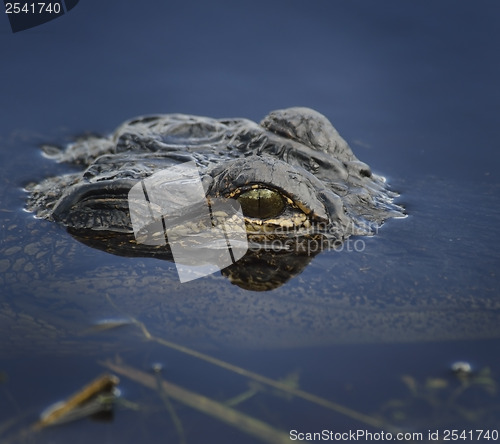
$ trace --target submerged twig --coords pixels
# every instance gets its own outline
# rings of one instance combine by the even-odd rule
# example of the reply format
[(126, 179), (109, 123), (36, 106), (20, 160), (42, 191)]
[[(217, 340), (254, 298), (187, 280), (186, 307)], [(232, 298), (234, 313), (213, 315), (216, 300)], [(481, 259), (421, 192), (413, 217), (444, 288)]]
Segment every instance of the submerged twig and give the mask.
[(80, 390), (65, 401), (59, 402), (51, 407), (41, 415), (41, 419), (34, 425), (35, 429), (38, 429), (63, 422), (73, 419), (73, 415), (77, 410), (82, 409), (86, 412), (85, 415), (76, 415), (76, 417), (86, 416), (89, 414), (96, 413), (95, 409), (90, 413), (85, 409), (85, 405), (97, 397), (104, 394), (110, 394), (119, 382), (119, 379), (114, 375), (105, 374), (99, 377), (85, 386)]
[(40, 420), (8, 436), (4, 436), (5, 432), (18, 422), (23, 419), (25, 415), (10, 419), (0, 424), (0, 435), (2, 444), (7, 444), (17, 442), (22, 442), (30, 438), (34, 434), (46, 427), (61, 424), (95, 414), (106, 410), (110, 410), (116, 398), (115, 389), (120, 380), (115, 375), (105, 374), (100, 376), (85, 386), (65, 401), (61, 401), (47, 408), (41, 415)]
[[(278, 381), (240, 367), (182, 345), (152, 335), (147, 328), (144, 323), (131, 316), (126, 316), (139, 328), (146, 339), (153, 341), (171, 349), (175, 350), (232, 372), (243, 376), (281, 391), (289, 395), (292, 395), (333, 411), (350, 418), (375, 428), (384, 429), (388, 431), (397, 431), (382, 420), (362, 413), (316, 395), (310, 393), (290, 385), (285, 382)], [(106, 294), (106, 298), (113, 307), (121, 312), (108, 294)]]
[(179, 386), (127, 365), (120, 363), (116, 363), (108, 360), (100, 364), (117, 373), (152, 389), (157, 389), (159, 385), (164, 392), (170, 397), (186, 405), (211, 416), (237, 428), (265, 442), (276, 444), (287, 443), (291, 442), (289, 436), (285, 432), (278, 430), (264, 422), (242, 413), (209, 398), (191, 391), (185, 389)]
[(175, 409), (166, 391), (164, 390), (161, 378), (159, 372), (155, 372), (157, 385), (157, 389), (168, 412), (171, 418), (178, 435), (181, 444), (185, 444), (186, 440), (183, 426), (181, 421), (175, 410)]
[(376, 428), (384, 428), (388, 430), (389, 428), (382, 420), (366, 415), (337, 403), (333, 402), (290, 385), (285, 382), (278, 381), (248, 370), (243, 368), (189, 348), (164, 339), (153, 336), (147, 329), (143, 323), (136, 320), (135, 322), (141, 329), (146, 338), (169, 348), (174, 349), (183, 353), (246, 377), (289, 394), (303, 399), (361, 422)]

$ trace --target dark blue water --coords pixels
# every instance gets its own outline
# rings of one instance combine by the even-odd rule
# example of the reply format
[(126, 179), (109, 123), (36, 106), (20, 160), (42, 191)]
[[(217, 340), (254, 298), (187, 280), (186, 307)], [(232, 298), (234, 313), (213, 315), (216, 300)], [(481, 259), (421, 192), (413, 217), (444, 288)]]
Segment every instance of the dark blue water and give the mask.
[[(157, 335), (276, 380), (296, 374), (301, 389), (378, 420), (389, 430), (421, 431), (454, 429), (498, 429), (500, 384), (499, 208), (499, 150), (500, 6), (490, 1), (401, 2), (397, 1), (253, 2), (245, 6), (230, 1), (174, 3), (83, 0), (67, 15), (41, 26), (12, 35), (6, 16), (0, 22), (0, 109), (0, 186), (1, 268), (7, 243), (24, 247), (33, 241), (33, 229), (53, 240), (44, 247), (56, 258), (70, 235), (23, 212), (23, 185), (69, 169), (41, 157), (37, 147), (43, 143), (64, 143), (82, 132), (110, 132), (124, 120), (140, 114), (179, 112), (217, 117), (247, 117), (258, 121), (271, 110), (300, 104), (325, 113), (360, 158), (389, 181), (410, 216), (388, 222), (361, 252), (324, 253), (316, 257), (303, 273), (275, 291), (257, 294), (236, 288), (220, 275), (180, 286), (172, 264), (148, 259), (118, 258), (73, 242), (63, 261), (45, 262), (48, 267), (30, 271), (23, 262), (1, 275), (0, 305), (16, 311), (0, 318), (0, 353), (0, 437), (9, 442), (49, 404), (67, 396), (105, 370), (100, 363), (119, 354), (125, 362), (149, 374), (153, 362), (163, 363), (165, 379), (220, 403), (256, 387), (246, 378), (143, 338), (135, 327), (127, 326), (95, 336), (82, 334), (96, 319), (133, 315)], [(184, 442), (158, 392), (122, 376), (121, 388), (128, 403), (117, 408), (112, 422), (81, 421), (19, 438), (20, 442)], [(258, 386), (258, 393), (234, 408), (280, 429), (309, 432), (383, 429), (357, 417)], [(187, 442), (255, 442), (255, 437), (173, 399)], [(116, 268), (129, 270), (143, 285), (126, 291), (111, 279)], [(476, 373), (464, 382), (450, 372), (450, 365), (457, 360), (469, 361)], [(46, 337), (38, 319), (74, 335)], [(97, 285), (105, 279), (110, 283), (104, 290)], [(6, 428), (12, 417), (19, 423)]]

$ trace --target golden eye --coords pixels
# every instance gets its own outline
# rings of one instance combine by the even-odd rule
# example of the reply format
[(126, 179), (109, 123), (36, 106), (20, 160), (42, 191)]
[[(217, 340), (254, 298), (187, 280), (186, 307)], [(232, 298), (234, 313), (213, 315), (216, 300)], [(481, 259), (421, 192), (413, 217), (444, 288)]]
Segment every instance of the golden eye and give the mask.
[(285, 204), (283, 198), (279, 192), (273, 190), (260, 188), (250, 190), (239, 195), (238, 200), (241, 206), (243, 214), (248, 217), (263, 219), (271, 218), (279, 216), (285, 208)]

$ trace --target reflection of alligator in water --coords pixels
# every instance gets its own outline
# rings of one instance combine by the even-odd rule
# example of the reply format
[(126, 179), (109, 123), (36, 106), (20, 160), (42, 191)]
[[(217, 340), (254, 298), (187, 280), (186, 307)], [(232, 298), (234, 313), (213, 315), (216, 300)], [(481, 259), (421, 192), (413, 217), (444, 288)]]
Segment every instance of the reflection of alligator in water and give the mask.
[(236, 198), (241, 205), (251, 248), (244, 259), (226, 269), (225, 274), (242, 287), (257, 290), (274, 288), (301, 271), (315, 254), (325, 247), (339, 244), (352, 235), (371, 235), (387, 218), (402, 216), (402, 209), (393, 203), (394, 193), (388, 191), (382, 178), (372, 173), (369, 167), (356, 158), (347, 144), (323, 115), (306, 108), (291, 108), (270, 113), (259, 125), (246, 119), (214, 119), (177, 114), (137, 118), (122, 125), (109, 137), (88, 137), (76, 142), (63, 151), (48, 149), (57, 161), (75, 163), (86, 168), (83, 172), (53, 177), (31, 186), (28, 208), (40, 217), (55, 221), (67, 227), (70, 233), (86, 244), (118, 255), (154, 257), (171, 260), (172, 255), (168, 247), (151, 246), (136, 242), (129, 212), (128, 193), (135, 184), (157, 172), (177, 164), (194, 160), (198, 166), (207, 198)]
[[(420, 181), (408, 181), (408, 201), (414, 205), (413, 216), (402, 223), (392, 224), (376, 239), (359, 238), (346, 240), (344, 247), (354, 240), (366, 242), (367, 249), (355, 254), (327, 252), (311, 262), (304, 274), (272, 291), (260, 294), (237, 287), (216, 275), (182, 284), (175, 279), (175, 268), (170, 263), (147, 258), (123, 258), (88, 248), (73, 239), (56, 224), (34, 218), (20, 210), (24, 196), (10, 184), (0, 188), (0, 287), (0, 350), (6, 356), (34, 351), (42, 353), (100, 353), (104, 349), (114, 352), (121, 347), (136, 347), (136, 330), (125, 327), (96, 336), (87, 334), (93, 321), (100, 319), (137, 319), (146, 324), (151, 334), (199, 349), (215, 347), (265, 349), (356, 343), (414, 342), (484, 339), (500, 337), (500, 306), (495, 243), (490, 242), (492, 221), (498, 219), (495, 205), (498, 188), (488, 189), (489, 200), (480, 207), (482, 218), (470, 218), (470, 209), (476, 205), (479, 188), (425, 177)], [(11, 162), (4, 165), (4, 179), (17, 165)], [(241, 267), (251, 275), (258, 265), (253, 262)], [(27, 173), (32, 174), (36, 166), (27, 165)], [(450, 214), (454, 214), (458, 223), (450, 223)], [(497, 342), (488, 342), (484, 347), (495, 347)], [(26, 162), (26, 157), (18, 156), (17, 160)], [(441, 192), (432, 194), (438, 185)]]

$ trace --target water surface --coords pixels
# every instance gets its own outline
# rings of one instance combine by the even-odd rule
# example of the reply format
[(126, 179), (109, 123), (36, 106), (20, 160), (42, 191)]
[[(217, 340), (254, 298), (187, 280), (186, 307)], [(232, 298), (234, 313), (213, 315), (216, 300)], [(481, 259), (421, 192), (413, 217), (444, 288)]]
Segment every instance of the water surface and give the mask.
[[(13, 437), (49, 404), (67, 396), (105, 370), (101, 362), (119, 357), (127, 364), (150, 375), (153, 363), (163, 364), (162, 378), (221, 403), (253, 389), (257, 392), (233, 408), (283, 431), (319, 432), (324, 429), (344, 432), (350, 429), (423, 431), (451, 429), (498, 428), (500, 357), (499, 239), (498, 177), (500, 129), (498, 118), (500, 64), (498, 57), (500, 7), (490, 2), (443, 1), (438, 4), (386, 2), (255, 2), (245, 7), (227, 1), (157, 5), (153, 10), (132, 1), (82, 1), (69, 14), (37, 28), (11, 35), (6, 19), (0, 25), (2, 119), (0, 123), (1, 236), (0, 351), (0, 433), (12, 417), (17, 421), (2, 436)], [(141, 114), (176, 112), (222, 117), (240, 116), (258, 120), (274, 109), (297, 105), (313, 107), (327, 116), (351, 145), (356, 155), (389, 180), (409, 214), (406, 219), (389, 221), (374, 238), (364, 238), (362, 251), (325, 252), (315, 257), (305, 271), (275, 291), (260, 293), (241, 290), (219, 275), (180, 285), (173, 264), (150, 259), (116, 257), (81, 245), (60, 228), (23, 212), (26, 183), (69, 170), (42, 157), (38, 148), (41, 143), (65, 143), (79, 133), (111, 131), (125, 119)], [(174, 400), (170, 401), (184, 429), (180, 432), (163, 396), (122, 375), (122, 398), (130, 403), (117, 406), (112, 422), (83, 420), (20, 438), (26, 442), (182, 442), (255, 442), (256, 437)], [(288, 377), (304, 390), (351, 410), (331, 409), (260, 386), (245, 377), (145, 338), (136, 324), (94, 333), (89, 330), (97, 320), (135, 319), (154, 335), (275, 380)], [(452, 362), (469, 361), (475, 373), (464, 381), (449, 371)], [(118, 281), (117, 269), (129, 273), (129, 282)]]

